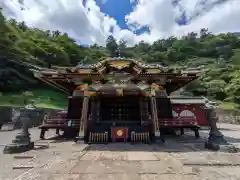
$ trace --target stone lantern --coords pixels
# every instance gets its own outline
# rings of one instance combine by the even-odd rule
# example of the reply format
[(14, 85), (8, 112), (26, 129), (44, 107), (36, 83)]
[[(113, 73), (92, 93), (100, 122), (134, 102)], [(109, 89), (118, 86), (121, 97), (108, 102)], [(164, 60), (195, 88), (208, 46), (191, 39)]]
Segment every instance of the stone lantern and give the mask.
[(217, 151), (218, 150), (225, 151), (233, 153), (239, 152), (239, 148), (238, 148), (233, 145), (229, 143), (225, 140), (223, 135), (219, 130), (217, 127), (217, 124), (218, 118), (216, 115), (216, 113), (213, 107), (211, 107), (206, 109), (208, 113), (206, 114), (208, 115), (207, 119), (209, 120), (209, 124), (211, 129), (210, 128), (209, 136), (206, 142), (205, 143), (205, 147), (209, 149)]
[(24, 152), (30, 150), (34, 148), (34, 142), (31, 142), (29, 130), (29, 124), (33, 116), (32, 115), (34, 112), (36, 108), (32, 102), (30, 105), (26, 105), (25, 107), (21, 109), (20, 120), (22, 125), (22, 129), (21, 132), (18, 133), (15, 138), (10, 145), (6, 145), (3, 151), (5, 154), (18, 153)]
[(210, 128), (209, 136), (207, 141), (205, 143), (205, 147), (209, 149), (216, 150), (218, 150), (220, 145), (225, 145), (227, 144), (226, 140), (225, 140), (223, 135), (219, 130), (217, 127), (218, 116), (217, 118), (216, 113), (213, 107), (208, 107), (210, 108), (206, 108), (207, 114), (207, 118), (209, 122)]

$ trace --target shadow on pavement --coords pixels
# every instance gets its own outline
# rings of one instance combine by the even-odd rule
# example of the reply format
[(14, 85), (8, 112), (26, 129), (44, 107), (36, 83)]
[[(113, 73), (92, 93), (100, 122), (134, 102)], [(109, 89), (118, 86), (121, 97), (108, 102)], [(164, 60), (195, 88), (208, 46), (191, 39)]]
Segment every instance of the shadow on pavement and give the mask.
[(203, 138), (197, 139), (193, 136), (186, 135), (182, 136), (176, 136), (174, 137), (170, 136), (166, 136), (165, 141), (165, 143), (164, 143), (157, 141), (154, 143), (150, 144), (130, 143), (118, 143), (98, 144), (90, 144), (90, 150), (93, 151), (124, 151), (136, 151), (155, 152), (153, 151), (160, 152), (190, 152), (203, 151), (207, 151), (209, 150), (205, 149), (204, 143), (204, 139)]
[[(231, 137), (226, 135), (224, 135), (224, 139), (229, 143), (240, 143), (240, 138)], [(207, 136), (208, 136), (209, 133), (207, 132), (201, 132), (202, 135)], [(223, 131), (223, 129), (220, 129), (220, 131)]]
[(74, 142), (74, 138), (66, 138), (63, 136), (57, 136), (52, 138), (46, 139), (49, 140), (54, 140), (50, 143), (58, 143), (67, 142), (71, 141)]
[(239, 131), (239, 129), (235, 129), (227, 128), (219, 128), (220, 131), (234, 131), (232, 132), (236, 131)]

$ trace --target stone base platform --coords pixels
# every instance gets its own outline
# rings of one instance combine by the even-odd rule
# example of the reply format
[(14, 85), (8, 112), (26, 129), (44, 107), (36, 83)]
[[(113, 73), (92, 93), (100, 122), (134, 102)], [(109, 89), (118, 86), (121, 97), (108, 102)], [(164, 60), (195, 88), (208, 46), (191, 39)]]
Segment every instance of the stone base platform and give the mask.
[(214, 143), (209, 141), (205, 141), (205, 148), (210, 149), (208, 150), (218, 151), (232, 153), (236, 153), (240, 152), (240, 148), (237, 147), (232, 144), (227, 144), (229, 143), (222, 144)]
[(4, 154), (9, 154), (22, 153), (30, 150), (34, 148), (34, 142), (30, 142), (29, 144), (12, 144), (5, 146), (4, 150), (3, 151)]

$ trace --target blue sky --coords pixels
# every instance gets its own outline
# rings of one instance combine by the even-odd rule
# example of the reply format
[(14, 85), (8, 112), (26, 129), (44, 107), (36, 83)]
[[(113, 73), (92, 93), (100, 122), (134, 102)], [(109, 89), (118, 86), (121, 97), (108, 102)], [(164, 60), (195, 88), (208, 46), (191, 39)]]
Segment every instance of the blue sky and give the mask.
[[(109, 16), (113, 18), (117, 21), (117, 23), (121, 29), (126, 29), (130, 30), (125, 21), (125, 16), (132, 12), (134, 10), (133, 7), (134, 4), (132, 4), (131, 5), (130, 0), (96, 0), (97, 5), (100, 7), (101, 12), (102, 12)], [(181, 15), (177, 20), (176, 18), (176, 23), (180, 25), (185, 25), (187, 22), (186, 13), (184, 12), (183, 11)], [(148, 25), (146, 25), (141, 28), (137, 29), (134, 33), (138, 35), (145, 33), (143, 32), (148, 32), (150, 31)], [(83, 2), (84, 4), (86, 0), (84, 0)]]
[[(121, 29), (126, 29), (130, 30), (125, 21), (125, 16), (129, 14), (129, 13), (133, 11), (133, 4), (130, 3), (130, 0), (96, 0), (97, 5), (100, 7), (101, 12), (102, 12), (109, 16), (113, 18), (117, 21), (117, 23)], [(145, 32), (149, 31), (149, 29), (147, 25), (146, 25), (141, 28), (136, 30), (134, 33), (138, 35), (139, 35)]]
[(97, 5), (100, 7), (101, 12), (102, 12), (108, 15), (116, 20), (119, 26), (123, 29), (128, 29), (128, 27), (125, 22), (125, 16), (134, 10), (133, 9), (133, 8), (131, 4), (130, 5), (130, 0), (106, 0), (106, 2), (102, 4), (103, 0), (96, 0)]

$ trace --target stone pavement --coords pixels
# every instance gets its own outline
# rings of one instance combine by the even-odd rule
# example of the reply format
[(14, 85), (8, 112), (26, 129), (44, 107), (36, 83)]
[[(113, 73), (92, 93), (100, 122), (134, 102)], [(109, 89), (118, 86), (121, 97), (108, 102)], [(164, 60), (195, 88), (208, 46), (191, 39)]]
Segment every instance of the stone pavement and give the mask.
[[(15, 137), (16, 134), (22, 130), (15, 130), (13, 131), (0, 131), (0, 180), (10, 179), (20, 173), (22, 173), (23, 169), (19, 170), (14, 170), (12, 169), (15, 164), (20, 164), (18, 163), (22, 161), (19, 159), (15, 159), (14, 156), (15, 155), (3, 154), (3, 150), (5, 146), (5, 145), (10, 144)], [(31, 140), (37, 142), (35, 141), (39, 141), (40, 130), (37, 128), (31, 128), (29, 131), (31, 135)], [(47, 137), (51, 137), (55, 136), (55, 131), (51, 131), (51, 130), (46, 133)], [(23, 155), (27, 155), (29, 152), (27, 153), (23, 153)], [(25, 158), (28, 160), (29, 160), (29, 158)]]
[[(20, 155), (24, 157), (13, 157), (17, 155), (11, 155), (13, 160), (10, 165), (7, 161), (0, 166), (0, 180), (89, 180), (156, 180), (182, 180), (240, 180), (240, 153), (230, 154), (232, 153), (206, 151), (204, 148), (203, 139), (197, 140), (189, 136), (167, 139), (166, 144), (155, 144), (151, 145), (141, 144), (135, 144), (113, 143), (105, 145), (97, 144), (88, 145), (82, 144), (76, 144), (72, 141), (54, 140), (41, 140), (36, 143), (36, 149)], [(49, 145), (49, 148), (41, 149), (45, 144)], [(0, 164), (2, 159), (7, 155), (0, 155)], [(8, 167), (2, 169), (3, 165)]]
[[(22, 130), (18, 129), (16, 130), (10, 131), (0, 130), (0, 147), (5, 146), (7, 144), (11, 143), (13, 139), (15, 139), (16, 134), (20, 132)], [(40, 129), (36, 127), (34, 128), (30, 128), (29, 131), (31, 135), (31, 140), (34, 141), (39, 140), (40, 134)], [(50, 130), (45, 133), (49, 136), (55, 135), (55, 131), (51, 130)]]
[[(223, 123), (218, 123), (217, 125), (220, 130), (224, 136), (224, 137), (229, 143), (233, 144), (237, 147), (240, 148), (240, 125), (229, 124)], [(200, 131), (200, 136), (204, 138), (208, 138), (209, 134), (209, 131), (207, 130), (204, 130)]]
[(164, 179), (179, 180), (199, 180), (210, 179), (208, 180), (227, 179), (236, 180), (240, 179), (240, 174), (239, 170), (240, 162), (240, 154), (234, 154), (204, 151), (202, 144), (182, 143), (177, 143), (174, 145), (170, 142), (166, 145), (136, 145), (119, 143), (104, 145), (92, 145), (88, 146), (83, 144), (79, 144), (75, 145), (71, 142), (64, 142), (54, 143), (52, 142), (49, 149), (29, 152), (28, 155), (37, 156), (29, 160), (21, 160), (23, 165), (33, 165), (32, 169), (24, 170), (15, 177), (4, 177), (4, 179), (25, 180), (35, 179), (36, 180), (91, 180), (121, 180), (146, 180)]

